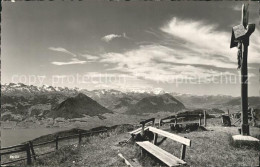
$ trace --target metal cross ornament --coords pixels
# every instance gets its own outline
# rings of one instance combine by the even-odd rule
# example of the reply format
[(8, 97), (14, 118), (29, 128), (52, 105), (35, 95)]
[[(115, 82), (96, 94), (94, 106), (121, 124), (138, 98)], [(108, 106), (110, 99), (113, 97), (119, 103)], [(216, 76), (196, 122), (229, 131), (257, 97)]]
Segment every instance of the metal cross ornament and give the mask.
[(247, 61), (248, 51), (249, 41), (250, 35), (254, 32), (255, 28), (255, 24), (248, 24), (249, 14), (248, 8), (249, 4), (243, 4), (242, 9), (242, 15), (241, 24), (233, 27), (232, 32), (230, 48), (237, 47), (238, 49), (237, 60), (238, 58), (238, 69), (241, 69), (241, 102), (242, 106), (241, 123), (241, 131), (242, 135), (249, 135), (248, 114), (248, 72)]

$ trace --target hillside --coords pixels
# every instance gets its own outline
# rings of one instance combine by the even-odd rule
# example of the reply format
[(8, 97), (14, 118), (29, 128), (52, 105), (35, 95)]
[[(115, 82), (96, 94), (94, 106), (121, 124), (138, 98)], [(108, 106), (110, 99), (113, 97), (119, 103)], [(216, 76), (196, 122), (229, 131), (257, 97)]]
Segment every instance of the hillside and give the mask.
[(169, 94), (166, 93), (166, 94), (156, 96), (152, 96), (146, 97), (141, 100), (131, 107), (126, 113), (129, 114), (139, 114), (148, 113), (167, 112), (176, 112), (186, 108), (185, 107), (181, 102), (180, 102)]
[(1, 120), (4, 121), (24, 121), (28, 119), (32, 119), (39, 120), (46, 119), (46, 114), (50, 112), (52, 108), (53, 108), (69, 97), (72, 97), (78, 94), (77, 89), (73, 89), (57, 87), (48, 86), (44, 85), (40, 87), (35, 86), (31, 85), (27, 85), (20, 83), (17, 84), (13, 83), (1, 85), (1, 109), (2, 107)]
[(58, 118), (56, 117), (61, 117), (66, 119), (79, 118), (86, 116), (86, 115), (91, 116), (96, 116), (101, 115), (105, 113), (112, 113), (111, 111), (102, 106), (92, 99), (85, 95), (81, 93), (80, 93), (75, 97), (71, 97), (67, 99), (57, 106), (49, 113), (48, 114), (49, 117)]
[(171, 95), (175, 97), (175, 98), (181, 102), (188, 108), (213, 108), (222, 107), (223, 105), (224, 104), (233, 99), (235, 98), (231, 96), (220, 95), (212, 96), (208, 95), (200, 96), (196, 95), (182, 94), (171, 93)]
[[(108, 133), (104, 133), (94, 136), (84, 137), (81, 145), (77, 145), (79, 139), (76, 139), (69, 141), (74, 144), (61, 147), (58, 151), (38, 157), (36, 161), (33, 161), (33, 166), (67, 166), (65, 167), (74, 166), (127, 166), (118, 155), (120, 152), (132, 165), (137, 164), (147, 167), (156, 166), (164, 166), (164, 164), (157, 160), (149, 154), (145, 154), (141, 156), (140, 149), (133, 141), (127, 142), (130, 136), (127, 132), (137, 127), (129, 125), (119, 125), (112, 129)], [(235, 148), (231, 141), (231, 136), (237, 133), (237, 127), (228, 127), (224, 128), (220, 126), (221, 121), (218, 117), (217, 119), (210, 119), (208, 123), (207, 131), (196, 131), (188, 133), (178, 133), (177, 135), (186, 137), (192, 141), (192, 147), (187, 147), (185, 159), (187, 166), (196, 166), (200, 167), (207, 166), (256, 166), (260, 163), (258, 162), (259, 152), (259, 148), (255, 147), (255, 148), (243, 146)], [(163, 137), (159, 136), (159, 141), (161, 141), (159, 147), (172, 154), (179, 157), (181, 144), (170, 140), (163, 140)], [(259, 128), (251, 128), (251, 134), (259, 139)], [(163, 126), (163, 129), (171, 132), (168, 126)], [(19, 164), (19, 166), (27, 166), (25, 164)], [(36, 151), (36, 154), (41, 153)]]
[[(202, 115), (204, 114), (204, 110), (202, 109), (196, 109), (194, 110), (187, 110), (178, 112), (178, 115), (181, 116), (197, 115), (201, 114)], [(225, 113), (224, 111), (214, 108), (213, 109), (207, 110), (206, 109), (207, 113), (208, 114), (216, 114), (220, 115)]]
[(46, 113), (48, 113), (52, 108), (56, 106), (63, 101), (69, 97), (61, 94), (42, 94), (34, 95), (29, 97), (19, 96), (15, 96), (7, 95), (4, 93), (2, 93), (1, 100), (1, 106), (2, 110), (1, 117), (2, 120), (7, 120), (22, 121), (30, 117), (34, 117), (39, 120), (47, 118), (46, 117)]
[[(248, 100), (249, 107), (251, 107), (255, 108), (260, 109), (260, 97), (249, 97)], [(235, 98), (231, 100), (224, 104), (224, 105), (229, 106), (237, 106), (241, 105), (241, 98)]]

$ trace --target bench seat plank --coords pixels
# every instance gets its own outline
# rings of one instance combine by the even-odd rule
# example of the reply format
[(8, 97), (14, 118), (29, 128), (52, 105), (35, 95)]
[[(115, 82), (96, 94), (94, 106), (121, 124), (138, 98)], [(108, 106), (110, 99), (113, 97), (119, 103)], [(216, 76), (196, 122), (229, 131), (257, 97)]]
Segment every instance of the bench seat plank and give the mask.
[(150, 131), (166, 137), (181, 143), (186, 145), (190, 147), (191, 145), (191, 141), (188, 139), (181, 136), (175, 135), (175, 134), (164, 131), (150, 126), (149, 128), (148, 126), (149, 130)]
[(178, 166), (184, 164), (186, 164), (186, 162), (178, 158), (162, 149), (157, 146), (156, 146), (148, 141), (143, 141), (145, 142), (136, 142), (139, 146), (146, 150), (150, 153), (152, 154), (160, 160), (166, 164), (171, 167), (174, 166)]
[[(132, 135), (136, 135), (140, 133), (141, 133), (142, 129), (142, 127), (139, 128), (134, 130), (130, 132), (127, 132)], [(145, 126), (144, 131), (149, 129), (147, 128), (149, 127), (146, 127)]]

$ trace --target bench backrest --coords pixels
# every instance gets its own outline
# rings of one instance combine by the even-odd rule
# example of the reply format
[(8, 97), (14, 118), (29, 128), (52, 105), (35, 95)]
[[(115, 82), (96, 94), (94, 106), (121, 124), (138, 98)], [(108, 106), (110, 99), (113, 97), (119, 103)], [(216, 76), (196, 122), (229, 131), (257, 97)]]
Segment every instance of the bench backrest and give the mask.
[(150, 122), (152, 123), (152, 126), (154, 126), (155, 120), (155, 118), (150, 118), (150, 119), (142, 121), (139, 123), (142, 125), (141, 130), (141, 136), (144, 136), (145, 127), (145, 123), (146, 124)]
[(190, 147), (191, 145), (191, 140), (183, 137), (181, 136), (176, 135), (163, 130), (158, 129), (153, 127), (149, 127), (149, 131), (150, 131), (159, 135), (161, 135), (171, 139), (178, 142)]
[(155, 118), (151, 118), (140, 122), (140, 124), (144, 125), (143, 126), (148, 123), (151, 122), (152, 122), (152, 126), (154, 124), (155, 120)]

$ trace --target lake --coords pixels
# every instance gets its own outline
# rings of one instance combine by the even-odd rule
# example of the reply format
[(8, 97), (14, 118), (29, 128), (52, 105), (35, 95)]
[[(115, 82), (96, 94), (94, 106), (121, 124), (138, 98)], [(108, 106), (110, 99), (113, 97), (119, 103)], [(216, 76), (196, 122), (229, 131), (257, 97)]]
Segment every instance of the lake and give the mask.
[(39, 137), (45, 135), (54, 133), (60, 131), (68, 130), (70, 128), (34, 128), (32, 129), (1, 129), (1, 147), (5, 147), (19, 144)]

